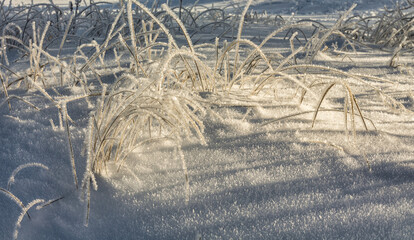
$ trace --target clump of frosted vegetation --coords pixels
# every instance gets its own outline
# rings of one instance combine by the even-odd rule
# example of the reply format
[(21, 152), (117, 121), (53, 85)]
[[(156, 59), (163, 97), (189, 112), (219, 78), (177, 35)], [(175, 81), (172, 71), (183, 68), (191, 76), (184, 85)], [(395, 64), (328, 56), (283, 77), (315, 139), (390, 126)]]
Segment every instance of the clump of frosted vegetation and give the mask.
[[(86, 101), (91, 108), (85, 141), (86, 149), (86, 168), (83, 174), (81, 188), (87, 203), (86, 225), (89, 217), (91, 187), (97, 190), (96, 174), (104, 174), (109, 162), (114, 162), (119, 172), (130, 154), (154, 143), (167, 143), (173, 146), (175, 159), (181, 159), (185, 197), (189, 199), (189, 180), (185, 157), (181, 148), (184, 142), (195, 139), (201, 144), (207, 144), (204, 131), (206, 118), (213, 116), (219, 118), (212, 105), (231, 106), (260, 105), (259, 97), (277, 101), (276, 92), (285, 91), (294, 93), (290, 101), (296, 105), (305, 104), (315, 106), (313, 111), (312, 126), (316, 124), (317, 115), (324, 111), (338, 111), (343, 113), (344, 131), (346, 135), (351, 130), (355, 139), (358, 128), (376, 130), (373, 121), (367, 118), (354, 90), (354, 86), (361, 86), (375, 93), (387, 105), (398, 110), (405, 110), (404, 106), (375, 86), (371, 81), (387, 81), (380, 78), (351, 73), (337, 69), (314, 64), (314, 60), (333, 35), (345, 36), (341, 28), (355, 5), (345, 12), (331, 28), (323, 27), (314, 28), (315, 22), (309, 21), (289, 22), (280, 20), (276, 29), (258, 44), (243, 37), (243, 25), (250, 20), (245, 18), (252, 0), (248, 1), (236, 22), (236, 17), (228, 17), (222, 9), (208, 9), (200, 13), (194, 8), (171, 8), (164, 4), (159, 7), (156, 0), (150, 9), (136, 0), (124, 0), (112, 11), (100, 8), (100, 2), (81, 7), (79, 1), (67, 9), (62, 9), (52, 4), (41, 4), (28, 7), (5, 7), (5, 0), (0, 2), (1, 8), (0, 17), (7, 20), (0, 24), (0, 78), (2, 82), (5, 103), (12, 109), (12, 99), (18, 99), (37, 109), (41, 108), (23, 97), (8, 93), (15, 89), (25, 89), (40, 95), (56, 108), (60, 126), (56, 130), (65, 131), (75, 187), (79, 187), (71, 136), (71, 125), (73, 121), (66, 105), (78, 101)], [(265, 50), (269, 41), (281, 35), (285, 37), (290, 47), (289, 52), (276, 52), (271, 55)], [(342, 108), (323, 108), (323, 103), (336, 86), (340, 87), (344, 101)], [(17, 58), (12, 59), (12, 51), (17, 51), (30, 65), (22, 76), (13, 70), (12, 63), (21, 61)], [(42, 202), (38, 199), (26, 206), (14, 198), (8, 190), (1, 190), (18, 202), (25, 213), (33, 206)], [(310, 112), (304, 111), (275, 119), (269, 123)], [(203, 36), (213, 29), (218, 29), (213, 39)], [(65, 46), (76, 47), (73, 54), (65, 53)], [(298, 47), (294, 42), (305, 35), (305, 42)], [(213, 102), (208, 96), (220, 96), (221, 102)], [(72, 95), (63, 90), (69, 89), (81, 89)], [(313, 31), (312, 35), (307, 38), (305, 32)], [(16, 228), (20, 228), (21, 216)], [(362, 125), (357, 124), (358, 117)]]
[(414, 2), (410, 0), (402, 1), (401, 2), (397, 1), (394, 6), (390, 9), (385, 8), (384, 11), (373, 15), (367, 15), (357, 14), (347, 17), (339, 30), (344, 34), (347, 41), (357, 45), (361, 45), (365, 46), (370, 45), (370, 47), (377, 48), (390, 53), (391, 57), (389, 62), (389, 66), (396, 67), (399, 65), (398, 60), (399, 57), (405, 54), (412, 54), (414, 49)]
[[(167, 25), (149, 9), (136, 0), (126, 2), (126, 17), (128, 21), (125, 25), (130, 35), (126, 36), (119, 34), (113, 42), (126, 49), (130, 60), (130, 73), (124, 73), (108, 89), (104, 88), (100, 102), (90, 118), (87, 142), (88, 156), (87, 168), (83, 181), (83, 187), (86, 191), (85, 196), (89, 203), (90, 183), (97, 187), (94, 173), (104, 170), (109, 160), (118, 164), (118, 170), (130, 153), (144, 145), (159, 141), (174, 141), (177, 155), (184, 139), (190, 137), (196, 137), (201, 144), (206, 144), (203, 134), (206, 109), (210, 109), (208, 101), (204, 101), (203, 97), (206, 93), (229, 96), (236, 93), (247, 102), (251, 101), (250, 96), (267, 94), (270, 89), (274, 89), (278, 82), (290, 82), (292, 87), (301, 89), (300, 101), (316, 101), (316, 108), (314, 112), (313, 126), (319, 112), (330, 110), (321, 108), (321, 104), (335, 85), (342, 86), (345, 99), (343, 110), (329, 109), (335, 111), (343, 111), (345, 132), (348, 133), (348, 121), (351, 121), (352, 136), (356, 137), (356, 117), (360, 118), (366, 131), (370, 127), (367, 123), (362, 110), (352, 89), (352, 84), (362, 84), (375, 91), (387, 102), (398, 108), (404, 107), (367, 81), (377, 78), (348, 73), (340, 70), (312, 64), (313, 60), (330, 36), (339, 32), (339, 27), (355, 6), (351, 7), (337, 22), (334, 27), (316, 32), (304, 47), (295, 48), (293, 41), (297, 34), (290, 36), (291, 52), (287, 57), (279, 53), (273, 63), (262, 49), (271, 38), (290, 29), (311, 27), (309, 23), (290, 24), (279, 28), (270, 34), (259, 45), (242, 38), (244, 19), (251, 1), (247, 5), (241, 15), (235, 39), (231, 42), (221, 41), (217, 38), (214, 44), (195, 45), (184, 24), (176, 13), (164, 4), (162, 8), (170, 18), (174, 20), (182, 33), (186, 43), (180, 47)], [(134, 11), (131, 7), (134, 2), (149, 18), (149, 22), (142, 25), (140, 30), (136, 32)], [(166, 37), (166, 42), (157, 42), (160, 33)], [(188, 187), (188, 178), (183, 158), (183, 171)], [(216, 57), (206, 62), (202, 60), (212, 55)], [(90, 60), (82, 69), (88, 68), (93, 64)], [(98, 58), (102, 52), (97, 52), (93, 59)], [(158, 26), (159, 31), (153, 32), (154, 26)], [(376, 128), (370, 120), (371, 128)], [(301, 52), (305, 58), (298, 57)], [(90, 213), (87, 209), (87, 220)]]

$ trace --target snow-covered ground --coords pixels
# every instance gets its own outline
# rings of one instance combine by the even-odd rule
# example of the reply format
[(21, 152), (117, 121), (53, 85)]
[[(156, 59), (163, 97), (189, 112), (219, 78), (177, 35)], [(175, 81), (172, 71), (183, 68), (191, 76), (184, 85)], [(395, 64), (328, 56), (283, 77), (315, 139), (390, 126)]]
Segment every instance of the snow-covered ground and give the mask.
[[(0, 111), (0, 187), (13, 193), (25, 206), (35, 199), (58, 200), (40, 209), (34, 207), (29, 210), (30, 218), (21, 214), (22, 208), (7, 194), (0, 194), (0, 239), (13, 239), (19, 217), (23, 217), (18, 229), (18, 239), (414, 239), (414, 65), (412, 52), (400, 57), (398, 69), (388, 65), (392, 53), (361, 46), (355, 51), (328, 50), (318, 53), (313, 63), (321, 66), (334, 68), (352, 74), (362, 74), (372, 76), (366, 84), (352, 80), (352, 90), (367, 121), (367, 132), (360, 118), (356, 116), (356, 136), (344, 133), (344, 112), (320, 111), (312, 128), (313, 114), (323, 90), (315, 90), (316, 99), (298, 106), (297, 92), (284, 82), (278, 83), (278, 90), (271, 94), (262, 94), (246, 99), (237, 92), (202, 95), (210, 109), (204, 118), (206, 146), (194, 141), (183, 141), (182, 150), (186, 161), (190, 186), (188, 200), (182, 163), (174, 154), (173, 147), (167, 144), (148, 145), (130, 154), (118, 172), (115, 163), (108, 163), (107, 169), (96, 175), (98, 190), (91, 190), (89, 225), (85, 226), (86, 201), (81, 201), (83, 190), (75, 188), (66, 133), (65, 129), (58, 129), (59, 121), (57, 107), (34, 89), (26, 91), (24, 87), (10, 89), (9, 94), (22, 97), (40, 109), (36, 110), (18, 99), (11, 100), (12, 108), (10, 112), (2, 91)], [(254, 0), (251, 9), (260, 13), (281, 14), (286, 20), (295, 12), (295, 21), (306, 15), (331, 26), (354, 1), (326, 0)], [(72, 119), (70, 129), (79, 183), (86, 168), (86, 145), (89, 114), (94, 106), (82, 99), (68, 104), (68, 113)], [(244, 25), (243, 38), (259, 42), (278, 26), (272, 24), (248, 23)], [(326, 108), (342, 109), (347, 97), (342, 86), (334, 86), (321, 105)], [(290, 52), (289, 41), (282, 36), (264, 47), (262, 51), (271, 56), (279, 52), (287, 56)], [(393, 5), (388, 1), (359, 0), (356, 11), (374, 15), (385, 4)], [(67, 96), (83, 94), (79, 87), (61, 87), (47, 89), (49, 94)], [(383, 103), (376, 89), (400, 102), (407, 110), (398, 111)], [(18, 75), (26, 73), (29, 63), (10, 66)], [(15, 174), (14, 182), (10, 181), (13, 171), (20, 166), (29, 163), (43, 164), (25, 168)], [(221, 1), (201, 0), (200, 4), (220, 6)], [(113, 78), (112, 72), (101, 70), (102, 80)], [(213, 62), (214, 53), (206, 51), (207, 62)], [(67, 46), (62, 55), (70, 55), (71, 49)], [(64, 4), (69, 1), (53, 0), (54, 3)], [(117, 69), (116, 62), (107, 63)], [(177, 5), (178, 1), (173, 0), (170, 5)], [(243, 1), (233, 1), (243, 6)], [(12, 0), (16, 5), (22, 1)], [(184, 4), (195, 2), (183, 0)], [(351, 116), (347, 122), (351, 127)]]

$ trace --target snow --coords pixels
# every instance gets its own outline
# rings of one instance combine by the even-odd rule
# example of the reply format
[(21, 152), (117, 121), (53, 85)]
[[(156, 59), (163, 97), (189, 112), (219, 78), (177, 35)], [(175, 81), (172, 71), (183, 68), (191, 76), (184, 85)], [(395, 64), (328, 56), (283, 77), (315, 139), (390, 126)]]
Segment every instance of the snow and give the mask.
[[(128, 156), (118, 172), (118, 164), (108, 163), (107, 169), (96, 175), (98, 190), (91, 190), (91, 198), (89, 222), (85, 227), (86, 201), (81, 201), (83, 190), (75, 188), (66, 131), (59, 128), (59, 116), (56, 106), (34, 90), (13, 89), (8, 93), (24, 97), (41, 109), (37, 111), (18, 99), (11, 100), (12, 110), (4, 103), (0, 108), (0, 187), (8, 190), (20, 199), (24, 205), (36, 205), (29, 210), (30, 218), (21, 213), (21, 207), (5, 194), (0, 194), (0, 239), (13, 239), (16, 223), (19, 219), (18, 239), (414, 239), (414, 112), (413, 57), (412, 52), (398, 58), (402, 68), (389, 68), (390, 53), (375, 49), (363, 48), (355, 52), (326, 51), (318, 54), (313, 63), (355, 74), (364, 74), (388, 80), (394, 83), (369, 80), (372, 85), (398, 100), (406, 107), (408, 111), (398, 112), (383, 104), (372, 89), (359, 82), (352, 84), (354, 93), (367, 119), (372, 119), (377, 130), (368, 121), (368, 131), (364, 130), (362, 121), (356, 116), (356, 138), (344, 132), (344, 112), (320, 112), (312, 129), (313, 112), (286, 118), (282, 117), (301, 112), (314, 110), (317, 101), (297, 107), (297, 103), (290, 100), (295, 90), (288, 89), (286, 83), (280, 83), (280, 91), (271, 98), (264, 94), (250, 98), (249, 104), (239, 104), (241, 97), (233, 94), (206, 95), (202, 98), (213, 103), (204, 121), (207, 146), (194, 140), (184, 141), (182, 148), (187, 165), (190, 188), (188, 203), (186, 197), (185, 176), (180, 159), (174, 156), (174, 146), (166, 142), (150, 145), (138, 149)], [(293, 12), (295, 19), (314, 17), (331, 25), (355, 1), (325, 0), (260, 0), (253, 3), (252, 9), (259, 12), (266, 10), (269, 14), (282, 14), (287, 19)], [(68, 103), (68, 113), (73, 120), (70, 129), (79, 182), (86, 168), (85, 141), (91, 104), (82, 99)], [(246, 39), (262, 39), (275, 28), (271, 24), (245, 24), (243, 35)], [(326, 95), (330, 98), (322, 103), (323, 107), (343, 108), (345, 96), (342, 86), (336, 86)], [(357, 11), (369, 14), (374, 13), (390, 1), (359, 0)], [(282, 52), (290, 49), (289, 42), (279, 40), (267, 44), (263, 51), (271, 53), (276, 50)], [(83, 95), (82, 87), (56, 87), (59, 92), (72, 96)], [(39, 201), (58, 200), (37, 210)], [(209, 0), (201, 3), (218, 6), (224, 2)], [(16, 70), (23, 74), (26, 70), (19, 65)], [(39, 167), (24, 167), (35, 162)], [(9, 178), (13, 176), (13, 184), (8, 185)], [(209, 53), (207, 63), (215, 55)], [(53, 0), (59, 5), (68, 2)], [(65, 49), (64, 54), (70, 54), (71, 49)], [(315, 90), (316, 96), (321, 96), (321, 91)], [(108, 64), (117, 67), (115, 61)], [(12, 0), (16, 5), (22, 1)], [(195, 2), (183, 0), (184, 4)], [(20, 166), (20, 172), (14, 172)]]

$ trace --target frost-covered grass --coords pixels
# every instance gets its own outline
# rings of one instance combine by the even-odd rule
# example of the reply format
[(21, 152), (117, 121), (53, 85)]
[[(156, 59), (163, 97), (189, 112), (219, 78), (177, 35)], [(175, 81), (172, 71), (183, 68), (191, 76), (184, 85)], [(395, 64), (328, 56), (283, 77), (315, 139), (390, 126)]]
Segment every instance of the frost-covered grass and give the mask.
[[(259, 239), (353, 239), (412, 239), (413, 109), (414, 104), (412, 51), (399, 55), (399, 68), (391, 68), (387, 63), (394, 55), (356, 43), (345, 30), (355, 5), (332, 20), (299, 19), (291, 16), (256, 14), (246, 5), (233, 4), (227, 9), (199, 5), (173, 6), (156, 2), (148, 6), (132, 0), (115, 5), (97, 2), (66, 7), (50, 4), (2, 7), (0, 71), (2, 86), (1, 125), (2, 171), (0, 175), (1, 231), (3, 238), (36, 239), (54, 238), (71, 239)], [(351, 48), (339, 48), (338, 44), (348, 44)]]

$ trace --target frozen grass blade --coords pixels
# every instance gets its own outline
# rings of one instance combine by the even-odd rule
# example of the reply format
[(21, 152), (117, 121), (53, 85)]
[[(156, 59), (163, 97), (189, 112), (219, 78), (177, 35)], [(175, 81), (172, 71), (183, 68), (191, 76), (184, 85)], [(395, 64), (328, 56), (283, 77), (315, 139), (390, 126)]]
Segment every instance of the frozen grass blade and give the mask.
[(331, 84), (326, 88), (321, 97), (317, 105), (312, 121), (312, 127), (314, 127), (317, 115), (322, 103), (330, 89), (334, 86), (335, 86), (336, 83), (332, 83), (334, 84)]
[(7, 187), (8, 190), (10, 190), (10, 185), (14, 183), (16, 174), (20, 172), (22, 170), (26, 168), (33, 167), (38, 167), (42, 168), (46, 170), (49, 170), (49, 168), (45, 165), (41, 163), (26, 163), (28, 164), (23, 164), (17, 167), (12, 173), (8, 180)]
[(62, 38), (62, 40), (60, 44), (58, 55), (59, 57), (61, 54), (61, 52), (65, 43), (67, 37), (71, 26), (72, 26), (72, 22), (74, 17), (75, 17), (75, 13), (72, 13), (70, 17), (66, 26), (66, 29)]
[(181, 19), (181, 17), (179, 17), (165, 4), (161, 4), (162, 8), (176, 21), (183, 32), (187, 42), (188, 46), (190, 49), (190, 51), (194, 53), (194, 49), (192, 41), (188, 33), (186, 28), (182, 22)]
[[(138, 51), (136, 42), (136, 38), (134, 22), (132, 14), (132, 1), (128, 1), (127, 6), (127, 14), (129, 27), (131, 38), (131, 42), (133, 50), (132, 52), (130, 49), (132, 56), (134, 56), (136, 63), (136, 71), (138, 74), (138, 66), (139, 62), (138, 57)], [(122, 35), (119, 35), (119, 38), (122, 39)], [(126, 44), (125, 42), (124, 45), (129, 48)]]
[(118, 38), (121, 44), (126, 48), (127, 48), (131, 55), (135, 61), (135, 65), (136, 67), (135, 71), (137, 75), (138, 74), (140, 69), (142, 73), (143, 73), (146, 78), (148, 78), (148, 75), (144, 69), (139, 59), (138, 58), (139, 55), (137, 54), (139, 53), (137, 48), (134, 44), (133, 46), (134, 50), (131, 49), (128, 45), (124, 39), (120, 33)]
[[(12, 200), (23, 209), (25, 208), (24, 204), (23, 204), (19, 198), (18, 198), (13, 194), (9, 191), (0, 187), (0, 191), (2, 192), (8, 197)], [(30, 216), (28, 212), (27, 211), (27, 215), (30, 220)]]
[(21, 225), (21, 221), (23, 220), (25, 214), (26, 215), (28, 211), (28, 210), (37, 204), (43, 203), (45, 201), (42, 199), (36, 199), (32, 201), (26, 206), (24, 206), (20, 215), (15, 225), (14, 234), (13, 236), (15, 240), (17, 240), (18, 236), (18, 231)]
[(6, 100), (1, 103), (0, 102), (0, 107), (4, 105), (6, 103), (10, 103), (12, 99), (16, 99), (21, 101), (24, 102), (24, 103), (38, 111), (40, 111), (40, 109), (36, 106), (30, 102), (23, 98), (18, 96), (13, 95), (9, 95), (6, 99)]
[(188, 204), (190, 199), (190, 189), (188, 172), (186, 164), (185, 157), (180, 144), (179, 144), (175, 147), (174, 151), (174, 155), (180, 159), (182, 164), (182, 168), (184, 172), (185, 178), (185, 182), (186, 196), (185, 200), (186, 204)]
[(50, 205), (65, 198), (64, 196), (54, 199), (52, 199), (48, 201), (43, 204), (36, 207), (36, 210), (38, 210)]
[(245, 16), (252, 2), (252, 0), (248, 0), (244, 9), (240, 17), (239, 25), (238, 29), (237, 40), (236, 38), (237, 42), (235, 49), (235, 58), (234, 63), (233, 74), (236, 74), (236, 69), (238, 64), (239, 58), (239, 42), (241, 39), (241, 37), (243, 26)]
[[(132, 1), (138, 6), (155, 21), (167, 36), (168, 40), (168, 43), (173, 45), (176, 48), (178, 48), (178, 46), (169, 31), (167, 27), (151, 12), (146, 6), (139, 2), (135, 0), (129, 0), (127, 1)], [(167, 49), (170, 50), (171, 46)]]
[[(4, 92), (8, 105), (10, 111), (11, 109), (11, 105), (8, 93), (7, 86), (7, 78), (4, 77), (2, 71), (0, 71), (0, 79), (2, 84), (3, 90), (3, 94)], [(0, 105), (1, 107), (1, 103)]]
[(78, 188), (78, 181), (76, 169), (75, 159), (73, 149), (69, 124), (67, 108), (66, 104), (61, 104), (61, 112), (65, 126), (66, 134), (67, 134), (68, 146), (70, 154), (70, 159), (74, 181), (77, 190)]

